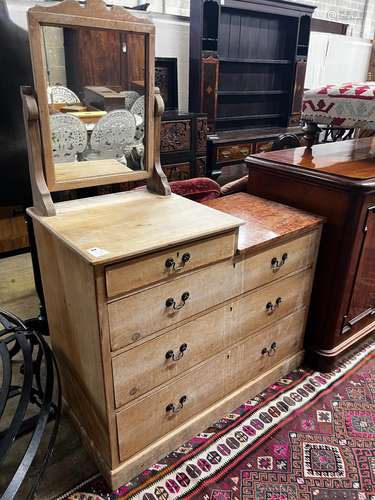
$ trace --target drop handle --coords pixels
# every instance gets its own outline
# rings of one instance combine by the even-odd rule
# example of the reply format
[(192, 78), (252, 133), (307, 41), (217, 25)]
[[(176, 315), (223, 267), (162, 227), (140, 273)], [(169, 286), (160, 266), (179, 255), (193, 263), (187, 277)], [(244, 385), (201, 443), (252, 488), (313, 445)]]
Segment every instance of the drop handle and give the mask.
[(187, 400), (187, 396), (185, 395), (181, 397), (178, 404), (176, 405), (172, 403), (168, 404), (168, 405), (166, 408), (166, 413), (169, 414), (176, 414), (182, 411)]
[(185, 343), (180, 346), (178, 353), (175, 354), (173, 350), (170, 350), (166, 353), (165, 358), (168, 360), (172, 360), (172, 361), (176, 362), (183, 358), (186, 351), (187, 351), (188, 347), (189, 346)]
[(172, 258), (168, 258), (165, 263), (165, 267), (168, 269), (172, 269), (173, 271), (177, 272), (183, 269), (188, 262), (189, 262), (191, 258), (191, 254), (187, 252), (188, 253), (184, 253), (181, 259), (181, 264), (177, 265), (176, 261)]
[(165, 304), (167, 308), (172, 308), (175, 310), (179, 310), (183, 308), (186, 304), (187, 301), (190, 297), (190, 293), (188, 292), (184, 292), (181, 297), (181, 301), (180, 304), (177, 305), (177, 304), (174, 298), (171, 297), (167, 299)]
[(273, 302), (268, 302), (266, 306), (266, 310), (269, 315), (271, 315), (279, 308), (282, 303), (282, 298), (280, 297), (279, 296), (276, 300), (275, 304), (271, 303)]
[(271, 263), (271, 269), (273, 269), (275, 271), (279, 270), (285, 264), (288, 259), (288, 254), (286, 253), (285, 252), (282, 256), (281, 260), (277, 260), (279, 259), (276, 257), (272, 258)]
[(269, 349), (265, 348), (263, 348), (262, 353), (261, 351), (262, 356), (268, 355), (268, 357), (273, 357), (276, 352), (277, 348), (277, 344), (275, 341), (270, 347)]

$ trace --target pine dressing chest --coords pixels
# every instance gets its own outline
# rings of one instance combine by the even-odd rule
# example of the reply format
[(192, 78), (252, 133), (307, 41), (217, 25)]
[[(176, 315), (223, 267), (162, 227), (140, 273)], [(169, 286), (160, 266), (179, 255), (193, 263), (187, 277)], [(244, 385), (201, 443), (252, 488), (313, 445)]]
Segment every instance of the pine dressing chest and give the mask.
[[(27, 131), (34, 206), (27, 211), (33, 219), (52, 343), (61, 375), (65, 403), (85, 443), (111, 487), (115, 489), (198, 431), (300, 364), (303, 358), (303, 336), (322, 224), (321, 218), (247, 195), (219, 200), (205, 206), (172, 194), (160, 166), (160, 120), (163, 104), (153, 85), (154, 28), (145, 17), (136, 17), (120, 7), (107, 8), (101, 0), (89, 0), (84, 7), (70, 0), (53, 7), (36, 7), (28, 11), (36, 93), (24, 87), (22, 93)], [(73, 161), (70, 156), (76, 142), (66, 144), (75, 133), (61, 117), (65, 129), (54, 129), (47, 99), (47, 77), (43, 71), (42, 42), (46, 27), (60, 29), (63, 24), (72, 28), (119, 29), (138, 33), (145, 47), (143, 169), (133, 170), (115, 148), (103, 158), (99, 150), (90, 162), (76, 155)], [(148, 181), (146, 189), (55, 203), (50, 192), (140, 179)], [(115, 122), (118, 134), (143, 117), (118, 112), (124, 121)], [(109, 127), (106, 144), (118, 137)]]

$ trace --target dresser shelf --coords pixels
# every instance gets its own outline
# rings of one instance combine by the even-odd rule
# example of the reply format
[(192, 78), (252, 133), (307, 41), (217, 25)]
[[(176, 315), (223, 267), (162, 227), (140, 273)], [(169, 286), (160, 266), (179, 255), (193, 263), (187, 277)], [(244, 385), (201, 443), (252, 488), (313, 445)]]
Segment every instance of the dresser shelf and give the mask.
[(220, 90), (222, 91), (218, 91), (218, 96), (250, 96), (255, 95), (253, 96), (262, 95), (284, 95), (289, 93), (285, 90), (250, 90), (234, 91), (230, 91)]
[(225, 63), (231, 63), (252, 64), (282, 64), (280, 65), (287, 64), (291, 64), (292, 62), (291, 60), (285, 59), (250, 59), (234, 58), (230, 57), (230, 58), (220, 56), (218, 61)]

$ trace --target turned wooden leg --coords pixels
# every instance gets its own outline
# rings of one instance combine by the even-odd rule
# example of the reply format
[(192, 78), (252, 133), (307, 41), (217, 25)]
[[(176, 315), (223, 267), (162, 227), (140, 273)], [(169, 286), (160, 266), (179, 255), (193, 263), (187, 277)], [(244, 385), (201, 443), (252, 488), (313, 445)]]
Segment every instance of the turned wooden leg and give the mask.
[(319, 133), (320, 133), (320, 129), (316, 123), (314, 123), (306, 122), (302, 128), (304, 132), (304, 136), (303, 137), (305, 144), (307, 148), (310, 148), (317, 142)]

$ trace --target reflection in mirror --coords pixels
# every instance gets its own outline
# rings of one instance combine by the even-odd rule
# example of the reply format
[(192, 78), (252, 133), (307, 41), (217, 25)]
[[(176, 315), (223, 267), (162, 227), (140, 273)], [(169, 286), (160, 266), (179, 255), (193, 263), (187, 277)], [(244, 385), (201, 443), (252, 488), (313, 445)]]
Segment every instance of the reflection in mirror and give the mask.
[(52, 148), (57, 182), (70, 181), (75, 179), (125, 173), (134, 171), (145, 170), (145, 98), (147, 94), (145, 69), (146, 65), (145, 34), (96, 29), (43, 26), (43, 43), (45, 58), (45, 77), (47, 89)]

